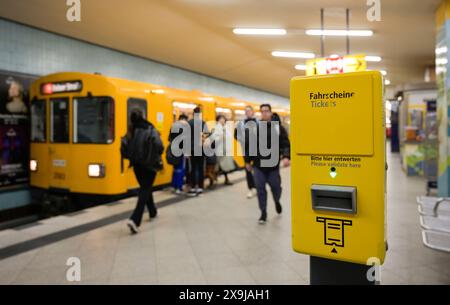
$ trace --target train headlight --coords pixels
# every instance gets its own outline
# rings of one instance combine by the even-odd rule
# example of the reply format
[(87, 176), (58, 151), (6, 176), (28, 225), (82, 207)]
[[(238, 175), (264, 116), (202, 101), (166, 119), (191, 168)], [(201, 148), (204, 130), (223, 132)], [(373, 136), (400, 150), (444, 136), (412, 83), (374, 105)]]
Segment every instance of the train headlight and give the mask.
[(38, 161), (36, 160), (32, 160), (34, 159), (30, 160), (29, 167), (31, 172), (37, 172), (38, 168)]
[(91, 178), (101, 178), (105, 177), (105, 168), (104, 164), (89, 164), (88, 167), (88, 176)]

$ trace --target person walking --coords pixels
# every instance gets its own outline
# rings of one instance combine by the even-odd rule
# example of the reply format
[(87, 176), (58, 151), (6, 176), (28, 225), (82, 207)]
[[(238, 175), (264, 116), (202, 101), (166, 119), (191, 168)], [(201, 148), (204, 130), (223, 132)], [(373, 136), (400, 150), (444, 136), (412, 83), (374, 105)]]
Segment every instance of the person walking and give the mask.
[(223, 114), (219, 114), (216, 119), (216, 124), (214, 130), (208, 140), (210, 143), (214, 143), (215, 148), (214, 150), (216, 154), (217, 158), (217, 162), (219, 166), (219, 169), (223, 174), (225, 178), (225, 185), (232, 185), (229, 179), (228, 174), (236, 169), (233, 157), (231, 152), (227, 150), (228, 145), (227, 144), (229, 140), (227, 139), (232, 139), (232, 132), (226, 126), (226, 118)]
[[(284, 167), (290, 166), (290, 143), (287, 132), (283, 126), (278, 122), (272, 120), (272, 109), (270, 104), (264, 104), (260, 106), (261, 120), (257, 126), (257, 144), (256, 148), (257, 152), (255, 156), (249, 158), (249, 162), (246, 164), (247, 170), (253, 169), (258, 200), (261, 216), (259, 220), (260, 225), (266, 223), (267, 219), (267, 195), (266, 184), (269, 184), (275, 204), (277, 214), (282, 214), (282, 206), (280, 202), (282, 192), (280, 170), (280, 161), (281, 159)], [(261, 141), (267, 141), (265, 146), (272, 152), (269, 155), (261, 153)], [(279, 147), (272, 147), (272, 135), (277, 135)], [(278, 158), (272, 162), (265, 162), (274, 157), (272, 153), (275, 149), (279, 150)], [(266, 138), (263, 138), (262, 128), (267, 128)]]
[(131, 123), (126, 136), (122, 138), (121, 149), (122, 156), (130, 161), (130, 167), (133, 167), (136, 178), (140, 186), (138, 196), (138, 200), (135, 209), (127, 223), (127, 225), (132, 234), (138, 234), (141, 223), (145, 207), (147, 207), (151, 219), (157, 217), (157, 209), (154, 202), (152, 188), (158, 171), (162, 169), (162, 155), (164, 147), (159, 134), (155, 127), (149, 122), (144, 119), (144, 115), (142, 111), (138, 109), (134, 109), (131, 114), (130, 119)]
[(191, 188), (187, 194), (188, 196), (192, 197), (201, 195), (203, 193), (204, 183), (204, 177), (205, 157), (203, 149), (203, 144), (205, 136), (208, 132), (207, 124), (202, 120), (202, 112), (200, 107), (196, 107), (194, 110), (194, 118), (188, 121), (191, 131), (191, 144), (190, 167), (191, 175), (190, 180), (191, 184)]
[[(251, 140), (256, 140), (256, 133), (257, 121), (254, 110), (252, 106), (247, 106), (245, 109), (246, 118), (238, 123), (236, 127), (234, 136), (236, 140), (240, 143), (245, 163), (250, 163), (250, 146)], [(249, 199), (253, 198), (256, 194), (256, 188), (254, 180), (253, 172), (246, 167), (245, 169), (247, 185), (248, 189), (247, 198)]]

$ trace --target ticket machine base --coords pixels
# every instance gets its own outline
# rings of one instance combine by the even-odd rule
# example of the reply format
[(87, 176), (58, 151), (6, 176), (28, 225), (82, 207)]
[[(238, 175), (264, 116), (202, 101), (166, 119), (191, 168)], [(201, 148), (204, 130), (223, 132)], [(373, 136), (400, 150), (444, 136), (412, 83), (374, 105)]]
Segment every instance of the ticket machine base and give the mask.
[(313, 285), (374, 285), (377, 283), (368, 281), (367, 274), (371, 266), (356, 264), (310, 256), (310, 284)]

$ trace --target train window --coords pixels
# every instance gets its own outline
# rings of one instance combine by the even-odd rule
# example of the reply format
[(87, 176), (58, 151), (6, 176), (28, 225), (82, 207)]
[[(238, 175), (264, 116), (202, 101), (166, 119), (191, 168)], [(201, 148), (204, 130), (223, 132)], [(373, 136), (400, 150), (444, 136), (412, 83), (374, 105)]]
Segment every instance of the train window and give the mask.
[(51, 109), (50, 118), (51, 122), (50, 126), (50, 139), (52, 143), (69, 143), (69, 98), (59, 98), (57, 99), (53, 99), (49, 102), (51, 102)]
[(111, 144), (114, 140), (114, 103), (112, 98), (108, 97), (88, 97), (84, 98), (74, 98), (74, 129), (73, 142), (81, 144)]
[(46, 142), (46, 109), (47, 109), (45, 100), (35, 100), (31, 102), (31, 141), (41, 143)]
[(193, 110), (200, 105), (198, 105), (194, 103), (185, 102), (173, 101), (172, 105), (173, 107), (174, 121), (178, 120), (179, 116), (183, 114), (187, 116), (189, 120), (193, 118)]
[(221, 115), (225, 116), (226, 120), (232, 120), (232, 113), (231, 109), (219, 107), (216, 107), (216, 113), (217, 115), (221, 114)]
[(147, 119), (147, 101), (144, 99), (133, 98), (129, 98), (127, 102), (127, 110), (128, 126), (131, 122), (130, 121), (130, 117), (132, 112), (134, 109), (138, 109), (142, 111), (144, 115), (145, 116), (143, 117)]

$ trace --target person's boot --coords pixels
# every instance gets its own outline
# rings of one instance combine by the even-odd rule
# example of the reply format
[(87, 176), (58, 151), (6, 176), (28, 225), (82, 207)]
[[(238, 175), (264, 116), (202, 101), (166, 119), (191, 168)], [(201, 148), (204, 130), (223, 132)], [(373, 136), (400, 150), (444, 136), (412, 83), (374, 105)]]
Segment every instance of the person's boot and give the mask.
[(266, 211), (263, 211), (261, 214), (261, 216), (259, 220), (259, 224), (265, 224), (267, 220), (267, 215)]
[(276, 207), (276, 212), (279, 214), (283, 213), (282, 212), (282, 207), (280, 202), (277, 202), (275, 203)]
[(209, 177), (209, 184), (208, 188), (210, 189), (214, 189), (215, 187), (215, 181), (213, 177), (211, 177), (213, 176)]
[(151, 210), (150, 213), (150, 218), (156, 218), (158, 213), (157, 209), (155, 208)]
[(231, 183), (229, 179), (226, 179), (225, 181), (225, 185), (228, 186), (229, 186), (233, 185), (232, 181)]

